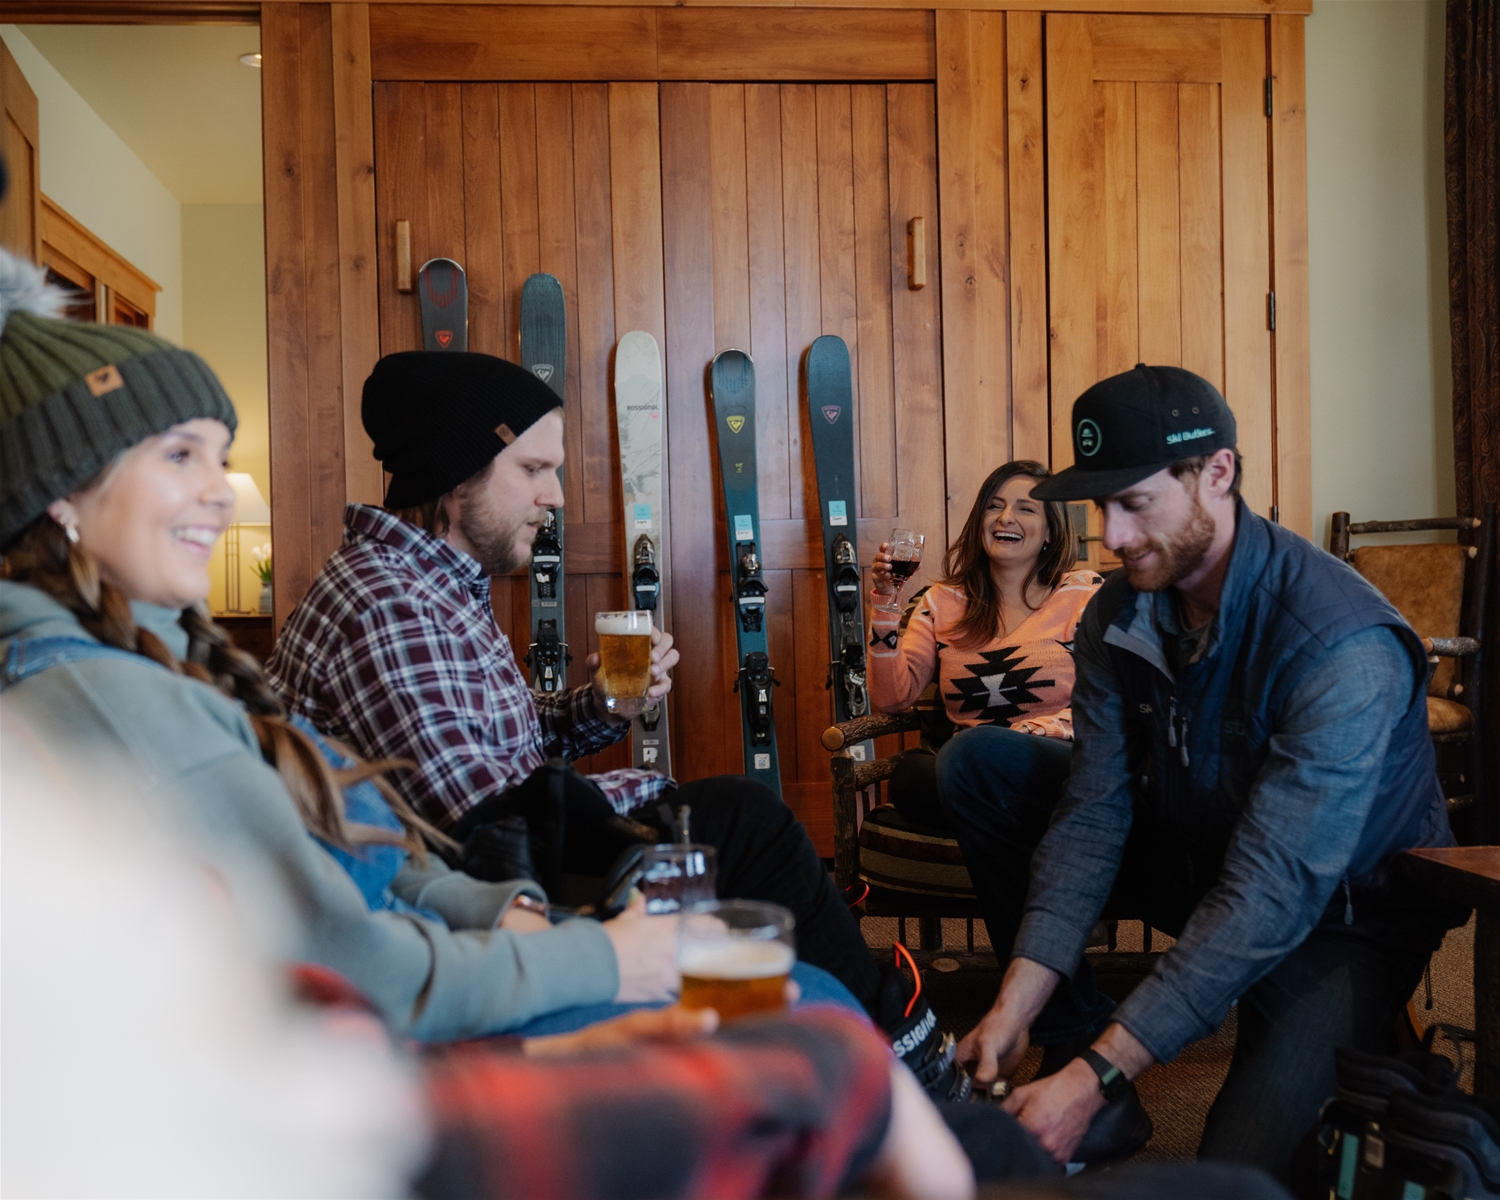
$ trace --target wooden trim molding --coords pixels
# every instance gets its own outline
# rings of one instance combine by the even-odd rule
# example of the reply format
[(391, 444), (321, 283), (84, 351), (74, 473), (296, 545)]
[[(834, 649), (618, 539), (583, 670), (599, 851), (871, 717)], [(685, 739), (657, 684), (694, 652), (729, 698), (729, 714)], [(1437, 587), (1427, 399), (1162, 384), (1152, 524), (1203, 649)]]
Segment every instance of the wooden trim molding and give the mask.
[(369, 5), (371, 75), (379, 81), (702, 81), (779, 80), (896, 81), (933, 79), (936, 70), (932, 12), (858, 8), (719, 7), (699, 8), (444, 5), (440, 7), (384, 3)]
[[(467, 0), (473, 6), (542, 7), (569, 6), (650, 7), (674, 9), (748, 8), (853, 8), (927, 10), (1120, 13), (1141, 14), (1187, 14), (1228, 16), (1309, 15), (1313, 10), (1313, 0)], [(452, 0), (384, 0), (390, 4), (428, 7), (451, 5)], [(331, 0), (334, 4), (359, 2), (359, 0)], [(290, 0), (265, 0), (266, 4), (286, 3)], [(167, 5), (172, 0), (158, 0)]]
[(1272, 228), (1272, 285), (1277, 301), (1277, 327), (1272, 336), (1274, 351), (1274, 463), (1280, 524), (1321, 545), (1324, 531), (1313, 531), (1311, 444), (1310, 326), (1304, 21), (1299, 17), (1275, 16), (1268, 21), (1273, 105), (1270, 145)]
[(156, 295), (163, 288), (106, 244), (43, 193), (40, 208), (41, 261), (49, 266), (49, 251), (55, 252), (116, 293), (132, 306), (144, 312), (155, 321)]
[(259, 24), (261, 5), (257, 0), (8, 0), (0, 5), (0, 21), (19, 23), (94, 24), (205, 24), (254, 25)]

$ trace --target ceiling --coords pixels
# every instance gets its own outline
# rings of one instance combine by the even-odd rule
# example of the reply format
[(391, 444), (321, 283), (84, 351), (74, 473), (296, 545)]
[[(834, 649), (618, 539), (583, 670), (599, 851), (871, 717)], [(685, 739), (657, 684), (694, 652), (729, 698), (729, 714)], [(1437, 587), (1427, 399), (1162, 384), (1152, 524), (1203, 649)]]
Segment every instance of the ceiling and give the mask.
[(259, 50), (259, 28), (254, 26), (96, 26), (62, 24), (20, 26), (23, 33), (182, 204), (262, 204), (260, 71), (239, 63), (238, 55)]

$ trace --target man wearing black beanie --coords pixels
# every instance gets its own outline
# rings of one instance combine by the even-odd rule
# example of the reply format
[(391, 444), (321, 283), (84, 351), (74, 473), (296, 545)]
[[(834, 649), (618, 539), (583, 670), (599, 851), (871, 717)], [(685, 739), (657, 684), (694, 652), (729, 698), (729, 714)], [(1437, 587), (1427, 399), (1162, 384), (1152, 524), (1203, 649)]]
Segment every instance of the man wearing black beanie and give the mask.
[[(401, 779), (406, 796), (431, 822), (466, 844), (466, 870), (504, 872), (505, 822), (529, 815), (532, 856), (548, 852), (537, 842), (537, 797), (563, 796), (562, 873), (602, 876), (621, 849), (622, 816), (654, 840), (676, 841), (673, 810), (690, 805), (693, 840), (717, 847), (719, 894), (781, 902), (796, 916), (799, 960), (834, 974), (900, 1045), (898, 1053), (940, 1099), (968, 1084), (923, 997), (891, 969), (878, 969), (853, 919), (797, 819), (767, 787), (737, 774), (677, 785), (657, 772), (631, 768), (585, 777), (548, 762), (590, 755), (628, 736), (628, 722), (605, 714), (600, 690), (591, 682), (560, 694), (533, 695), (490, 609), (490, 577), (522, 568), (548, 510), (564, 504), (558, 477), (564, 447), (562, 409), (550, 388), (517, 365), (482, 354), (422, 351), (391, 355), (379, 362), (364, 389), (362, 418), (390, 480), (384, 507), (348, 505), (345, 538), (286, 623), (267, 667), (288, 707), (371, 759), (406, 759), (417, 765)], [(665, 697), (678, 656), (669, 633), (653, 631), (652, 697)], [(554, 888), (562, 876), (537, 861), (542, 884)], [(599, 663), (593, 655), (586, 665), (592, 679)]]

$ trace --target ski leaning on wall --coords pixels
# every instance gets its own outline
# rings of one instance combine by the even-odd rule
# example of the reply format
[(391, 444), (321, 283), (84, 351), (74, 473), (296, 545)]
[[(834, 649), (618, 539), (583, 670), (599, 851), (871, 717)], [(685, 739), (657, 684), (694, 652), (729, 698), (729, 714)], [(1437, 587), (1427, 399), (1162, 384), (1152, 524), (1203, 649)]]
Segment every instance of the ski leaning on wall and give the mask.
[[(651, 611), (655, 627), (664, 628), (667, 590), (663, 535), (663, 454), (665, 434), (661, 361), (658, 346), (650, 332), (632, 331), (620, 338), (615, 357), (615, 399), (621, 463), (626, 608)], [(671, 774), (667, 706), (664, 702), (631, 722), (632, 765)]]
[(774, 722), (773, 691), (776, 683), (768, 655), (766, 592), (760, 557), (761, 542), (758, 503), (754, 369), (749, 355), (733, 349), (716, 354), (711, 368), (711, 387), (729, 543), (729, 561), (733, 588), (739, 669), (736, 686), (741, 702), (745, 773), (782, 795)]
[[(567, 663), (572, 660), (567, 646), (564, 598), (564, 534), (562, 509), (553, 509), (533, 542), (530, 572), (531, 641), (527, 656), (533, 690), (545, 693), (562, 692), (566, 687)], [(559, 399), (565, 399), (566, 361), (566, 321), (564, 297), (560, 282), (548, 273), (530, 275), (522, 287), (520, 314), (520, 364), (550, 386)], [(558, 471), (560, 483), (564, 472)]]
[[(839, 336), (821, 336), (812, 343), (806, 362), (807, 393), (821, 515), (831, 657), (828, 685), (833, 694), (835, 722), (869, 714), (861, 573), (856, 530), (852, 384), (848, 348)], [(867, 741), (849, 746), (850, 756), (859, 761), (873, 761), (873, 742)]]
[(466, 351), (468, 298), (465, 272), (460, 264), (449, 258), (433, 258), (422, 265), (418, 278), (418, 291), (423, 331), (424, 349), (431, 351)]

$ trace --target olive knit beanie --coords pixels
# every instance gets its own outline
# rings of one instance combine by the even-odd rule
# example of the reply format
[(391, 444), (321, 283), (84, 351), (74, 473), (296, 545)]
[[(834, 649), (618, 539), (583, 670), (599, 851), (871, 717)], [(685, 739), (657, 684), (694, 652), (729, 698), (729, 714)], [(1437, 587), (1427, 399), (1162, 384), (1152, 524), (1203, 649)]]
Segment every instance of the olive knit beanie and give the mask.
[(141, 329), (59, 319), (67, 295), (46, 283), (43, 269), (0, 250), (0, 551), (56, 500), (78, 489), (127, 449), (178, 424), (199, 417), (222, 421), (233, 433), (237, 423), (233, 405), (209, 367), (199, 357)]

